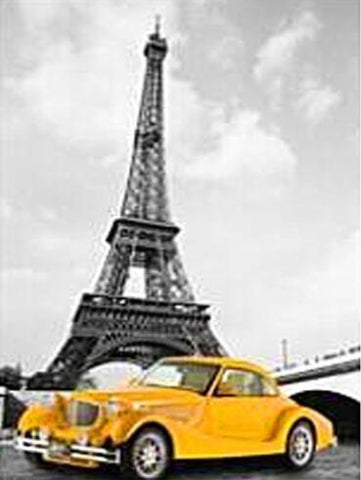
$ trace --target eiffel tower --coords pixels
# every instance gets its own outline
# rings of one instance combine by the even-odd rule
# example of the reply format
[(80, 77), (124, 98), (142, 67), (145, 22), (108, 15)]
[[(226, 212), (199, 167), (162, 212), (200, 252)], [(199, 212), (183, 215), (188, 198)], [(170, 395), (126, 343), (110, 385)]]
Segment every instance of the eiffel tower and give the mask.
[[(226, 354), (209, 327), (210, 316), (207, 311), (208, 305), (196, 303), (190, 284), (185, 274), (175, 240), (180, 230), (170, 219), (166, 188), (163, 129), (163, 95), (162, 74), (163, 62), (167, 52), (167, 42), (160, 34), (159, 22), (157, 20), (155, 30), (149, 37), (144, 50), (146, 68), (139, 114), (135, 132), (133, 150), (126, 190), (119, 217), (114, 220), (106, 239), (109, 249), (93, 293), (84, 293), (74, 316), (70, 335), (46, 371), (37, 373), (29, 379), (28, 388), (39, 389), (73, 389), (82, 374), (90, 368), (115, 360), (135, 363), (143, 367), (164, 356), (185, 355), (195, 354), (217, 356)], [(142, 267), (144, 272), (145, 298), (123, 296), (131, 267)]]

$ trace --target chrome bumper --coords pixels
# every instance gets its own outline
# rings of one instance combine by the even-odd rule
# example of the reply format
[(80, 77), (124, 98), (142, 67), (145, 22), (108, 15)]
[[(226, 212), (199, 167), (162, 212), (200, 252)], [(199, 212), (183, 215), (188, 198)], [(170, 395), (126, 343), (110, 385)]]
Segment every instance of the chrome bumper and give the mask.
[(105, 448), (75, 444), (62, 444), (59, 442), (27, 437), (19, 436), (16, 437), (14, 445), (16, 449), (21, 451), (42, 454), (44, 459), (51, 461), (57, 461), (57, 456), (67, 460), (68, 460), (70, 464), (72, 459), (111, 464), (121, 464), (121, 453), (120, 449), (114, 450), (110, 450)]

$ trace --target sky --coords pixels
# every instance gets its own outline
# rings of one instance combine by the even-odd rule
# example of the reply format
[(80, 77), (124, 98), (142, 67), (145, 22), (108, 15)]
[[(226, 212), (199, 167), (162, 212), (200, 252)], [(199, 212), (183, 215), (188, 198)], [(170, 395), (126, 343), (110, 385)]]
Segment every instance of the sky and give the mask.
[(120, 207), (129, 163), (145, 65), (142, 51), (156, 14), (162, 15), (162, 31), (170, 44), (164, 72), (166, 156), (172, 220), (182, 228), (178, 240), (185, 268), (199, 301), (211, 304), (212, 328), (231, 355), (250, 358), (273, 366), (281, 361), (281, 339), (288, 340), (290, 362), (359, 343), (359, 2), (355, 0), (178, 0), (1, 0), (1, 190), (0, 197), (1, 233), (1, 364), (21, 363), (26, 374), (45, 368), (69, 334), (72, 316), (83, 292), (92, 290), (107, 250), (105, 235)]

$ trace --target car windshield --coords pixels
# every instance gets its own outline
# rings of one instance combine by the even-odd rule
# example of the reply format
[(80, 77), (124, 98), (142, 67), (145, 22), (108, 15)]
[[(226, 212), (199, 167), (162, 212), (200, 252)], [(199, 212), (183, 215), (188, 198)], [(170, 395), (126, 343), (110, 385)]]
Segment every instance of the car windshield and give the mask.
[(218, 369), (218, 366), (187, 362), (167, 361), (169, 362), (162, 362), (151, 367), (140, 379), (138, 385), (167, 388), (176, 388), (189, 390), (201, 393), (205, 393), (213, 379)]

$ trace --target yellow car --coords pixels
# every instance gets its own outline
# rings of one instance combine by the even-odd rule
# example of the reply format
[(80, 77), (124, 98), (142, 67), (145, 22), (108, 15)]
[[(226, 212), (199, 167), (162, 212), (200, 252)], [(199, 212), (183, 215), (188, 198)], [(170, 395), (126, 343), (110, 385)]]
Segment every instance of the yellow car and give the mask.
[(72, 393), (69, 397), (57, 395), (54, 404), (50, 407), (35, 405), (27, 409), (19, 421), (16, 448), (25, 452), (31, 461), (63, 463), (84, 467), (97, 467), (101, 464), (112, 464), (136, 478), (144, 480), (154, 480), (162, 478), (166, 473), (173, 459), (207, 459), (282, 454), (289, 466), (298, 469), (311, 463), (315, 451), (335, 445), (336, 441), (331, 422), (316, 411), (303, 407), (281, 394), (272, 376), (262, 368), (249, 362), (227, 358), (177, 357), (161, 360), (144, 373), (129, 388), (112, 392), (89, 391)]

